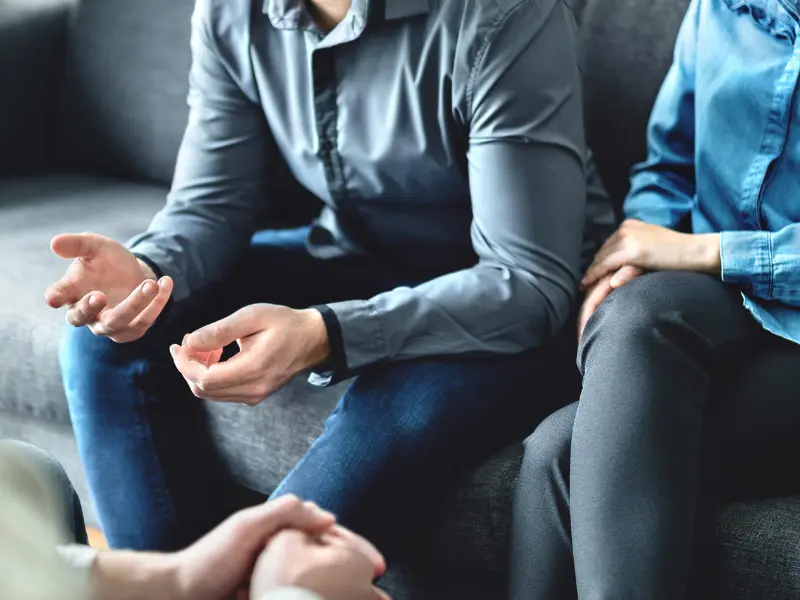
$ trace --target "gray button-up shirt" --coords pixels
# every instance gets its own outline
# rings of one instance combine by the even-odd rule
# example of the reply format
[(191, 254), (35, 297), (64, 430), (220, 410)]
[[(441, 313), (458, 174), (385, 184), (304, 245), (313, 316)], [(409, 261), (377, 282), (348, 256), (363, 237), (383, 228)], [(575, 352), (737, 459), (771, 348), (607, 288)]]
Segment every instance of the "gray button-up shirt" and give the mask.
[[(587, 193), (585, 149), (575, 25), (564, 0), (354, 0), (346, 18), (329, 34), (319, 30), (304, 0), (205, 0), (198, 0), (193, 22), (190, 116), (167, 206), (131, 247), (175, 279), (175, 301), (222, 279), (249, 243), (257, 215), (266, 207), (291, 199), (277, 196), (278, 182), (289, 175), (325, 204), (307, 243), (311, 253), (323, 259), (350, 253), (368, 253), (390, 263), (439, 267), (442, 275), (420, 285), (330, 305), (340, 324), (348, 369), (356, 369), (379, 361), (481, 352), (516, 353), (544, 343), (564, 326), (574, 301), (580, 267)], [(611, 212), (599, 210), (608, 222)]]

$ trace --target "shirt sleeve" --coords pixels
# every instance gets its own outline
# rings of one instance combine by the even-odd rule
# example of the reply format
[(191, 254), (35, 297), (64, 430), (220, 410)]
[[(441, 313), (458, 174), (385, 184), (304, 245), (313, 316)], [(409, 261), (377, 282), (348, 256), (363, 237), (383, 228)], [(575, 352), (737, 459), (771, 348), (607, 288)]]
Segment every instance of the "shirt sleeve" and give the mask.
[(292, 587), (293, 588), (283, 588), (271, 591), (260, 597), (258, 600), (325, 600), (325, 599), (310, 591), (304, 589)]
[(188, 123), (179, 153), (172, 188), (165, 208), (156, 215), (147, 232), (128, 242), (132, 250), (175, 280), (174, 300), (180, 301), (195, 291), (221, 279), (248, 245), (260, 214), (266, 210), (266, 182), (273, 153), (277, 153), (262, 110), (243, 90), (246, 83), (231, 65), (237, 62), (231, 53), (239, 50), (221, 49), (212, 30), (212, 3), (198, 0), (192, 20), (192, 61), (188, 102), (190, 110)]
[(635, 166), (632, 172), (630, 191), (624, 205), (625, 217), (669, 228), (676, 229), (692, 208), (695, 191), (695, 62), (699, 0), (692, 0), (677, 39), (674, 60), (663, 84), (654, 106), (648, 128), (648, 156), (645, 162)]
[(776, 232), (758, 231), (723, 232), (721, 236), (721, 252), (722, 278), (725, 283), (742, 286), (753, 296), (762, 300), (775, 301), (792, 306), (800, 306), (800, 271), (797, 267), (800, 262), (800, 224), (792, 224)]
[(478, 260), (474, 267), (437, 278), (415, 288), (400, 288), (366, 300), (330, 304), (340, 323), (348, 369), (356, 369), (377, 361), (472, 353), (516, 353), (544, 344), (562, 329), (568, 319), (576, 294), (586, 203), (586, 160), (575, 22), (562, 0), (522, 1), (495, 23), (474, 63), (468, 94), (469, 145), (467, 155), (473, 212), (472, 241)]

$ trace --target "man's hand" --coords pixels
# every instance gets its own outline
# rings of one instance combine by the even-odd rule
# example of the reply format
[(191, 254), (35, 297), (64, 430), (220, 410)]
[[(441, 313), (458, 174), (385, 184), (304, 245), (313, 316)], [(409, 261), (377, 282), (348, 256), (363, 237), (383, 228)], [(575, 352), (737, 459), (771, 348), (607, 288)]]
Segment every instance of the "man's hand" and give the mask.
[[(312, 309), (299, 311), (276, 305), (259, 304), (249, 306), (220, 321), (186, 336), (181, 346), (175, 345), (170, 348), (176, 366), (186, 380), (195, 396), (206, 399), (255, 405), (282, 387), (298, 374), (326, 360), (331, 352), (327, 332), (321, 313)], [(238, 343), (240, 352), (228, 361), (220, 362), (223, 349), (234, 341)]]
[(587, 288), (592, 287), (605, 276), (616, 272), (623, 267), (629, 266), (648, 271), (676, 270), (720, 274), (720, 234), (705, 234), (701, 235), (680, 233), (670, 229), (633, 220), (626, 220), (606, 242), (597, 254), (581, 284)]
[(287, 530), (275, 536), (257, 562), (251, 582), (250, 600), (262, 600), (269, 592), (286, 587), (302, 588), (315, 593), (326, 600), (390, 600), (387, 594), (373, 585), (373, 580), (385, 573), (385, 563), (379, 552), (366, 540), (342, 528), (337, 528), (333, 531), (319, 536), (311, 536), (297, 531)]
[(292, 496), (286, 496), (272, 502), (237, 513), (188, 549), (175, 554), (149, 554), (126, 552), (108, 552), (99, 554), (93, 573), (93, 599), (98, 600), (138, 600), (144, 598), (152, 600), (226, 600), (238, 593), (239, 597), (246, 594), (253, 568), (260, 554), (275, 535), (286, 528), (303, 531), (305, 535), (320, 535), (331, 530), (335, 522), (334, 516), (309, 503), (304, 503)]
[(582, 338), (584, 330), (590, 318), (606, 298), (616, 289), (632, 281), (643, 274), (642, 270), (636, 267), (627, 266), (621, 268), (615, 273), (604, 276), (598, 281), (588, 290), (580, 310), (578, 320), (578, 341)]
[(169, 277), (164, 277), (158, 282), (153, 281), (154, 274), (126, 248), (114, 240), (95, 234), (88, 233), (76, 235), (70, 234), (60, 235), (53, 239), (51, 246), (54, 253), (64, 259), (74, 259), (63, 278), (48, 289), (45, 294), (45, 300), (53, 308), (68, 307), (66, 320), (75, 327), (88, 326), (95, 335), (107, 337), (118, 343), (130, 342), (141, 338), (158, 318), (172, 293), (173, 283)]

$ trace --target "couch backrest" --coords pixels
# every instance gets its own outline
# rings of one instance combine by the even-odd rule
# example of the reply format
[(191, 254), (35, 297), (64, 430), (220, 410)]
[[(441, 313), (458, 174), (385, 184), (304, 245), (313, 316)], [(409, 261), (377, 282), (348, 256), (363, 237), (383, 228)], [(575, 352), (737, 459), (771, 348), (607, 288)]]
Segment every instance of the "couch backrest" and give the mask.
[[(187, 116), (186, 97), (188, 87), (190, 18), (195, 0), (80, 0), (71, 30), (62, 113), (60, 143), (63, 157), (73, 166), (135, 178), (169, 183), (175, 159)], [(628, 189), (629, 168), (645, 156), (646, 123), (658, 90), (671, 61), (674, 42), (689, 0), (569, 0), (582, 28), (588, 137), (596, 155), (601, 174), (614, 200), (620, 201)]]
[(587, 129), (589, 143), (595, 152), (601, 176), (615, 202), (620, 203), (627, 192), (630, 167), (646, 156), (646, 128), (652, 106), (665, 75), (672, 61), (673, 49), (678, 30), (688, 7), (689, 0), (569, 0), (582, 29)]
[(69, 38), (64, 89), (60, 119), (59, 148), (62, 161), (71, 167), (135, 179), (169, 183), (188, 114), (186, 100), (190, 62), (190, 19), (195, 0), (80, 0), (76, 8)]

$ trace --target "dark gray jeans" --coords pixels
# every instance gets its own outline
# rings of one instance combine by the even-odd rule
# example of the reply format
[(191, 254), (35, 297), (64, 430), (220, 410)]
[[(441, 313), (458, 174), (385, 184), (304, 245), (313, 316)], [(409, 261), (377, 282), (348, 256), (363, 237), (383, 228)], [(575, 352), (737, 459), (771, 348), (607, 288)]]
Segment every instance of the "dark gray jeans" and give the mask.
[(800, 490), (800, 347), (763, 331), (743, 306), (740, 295), (713, 278), (701, 274), (664, 272), (647, 275), (613, 293), (591, 319), (580, 346), (578, 364), (584, 378), (580, 402), (562, 410), (543, 423), (529, 440), (513, 511), (511, 598), (515, 600), (673, 600), (714, 597), (713, 539), (716, 507), (720, 501)]

